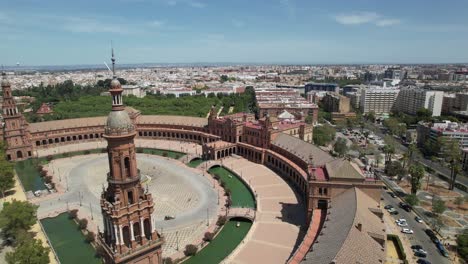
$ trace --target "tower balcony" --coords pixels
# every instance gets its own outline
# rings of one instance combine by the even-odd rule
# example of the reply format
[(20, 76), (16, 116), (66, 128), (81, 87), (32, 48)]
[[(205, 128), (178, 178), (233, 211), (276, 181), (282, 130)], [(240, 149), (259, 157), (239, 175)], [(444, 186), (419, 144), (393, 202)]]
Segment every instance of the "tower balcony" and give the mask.
[(137, 171), (137, 176), (132, 178), (126, 178), (122, 180), (114, 179), (111, 175), (109, 171), (107, 174), (107, 182), (111, 184), (128, 184), (138, 182), (141, 180), (141, 173), (139, 169)]
[(106, 213), (108, 215), (114, 218), (120, 218), (120, 217), (132, 214), (132, 213), (144, 210), (150, 210), (152, 209), (154, 204), (150, 194), (146, 196), (142, 198), (145, 198), (133, 204), (131, 204), (127, 206), (121, 206), (120, 202), (111, 203), (105, 200), (106, 199), (101, 199), (101, 207), (102, 211)]

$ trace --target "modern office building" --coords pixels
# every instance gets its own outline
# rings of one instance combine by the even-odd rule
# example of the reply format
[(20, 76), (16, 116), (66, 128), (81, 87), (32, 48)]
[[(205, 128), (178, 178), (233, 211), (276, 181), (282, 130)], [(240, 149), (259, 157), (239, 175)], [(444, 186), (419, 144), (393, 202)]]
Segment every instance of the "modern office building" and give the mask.
[(323, 97), (322, 102), (325, 111), (330, 112), (336, 112), (345, 113), (350, 112), (350, 98), (334, 93), (328, 93)]
[(428, 123), (420, 122), (417, 127), (417, 140), (418, 146), (423, 147), (426, 142), (431, 141), (437, 144), (439, 138), (443, 139), (452, 140), (458, 140), (461, 149), (468, 148), (468, 123), (460, 123), (448, 121), (444, 121), (442, 122), (432, 123)]
[(395, 105), (395, 110), (409, 114), (415, 115), (419, 109), (425, 108), (431, 111), (433, 116), (440, 116), (442, 107), (443, 97), (444, 92), (440, 91), (432, 91), (420, 89), (407, 88), (403, 89), (400, 89)]
[(369, 87), (369, 88), (362, 90), (360, 98), (360, 108), (363, 113), (373, 112), (376, 114), (385, 114), (390, 113), (393, 108), (395, 102), (399, 92), (399, 89), (392, 88), (378, 87)]
[(305, 92), (306, 94), (312, 91), (312, 92), (323, 91), (339, 93), (339, 88), (337, 84), (329, 83), (309, 83), (305, 85)]

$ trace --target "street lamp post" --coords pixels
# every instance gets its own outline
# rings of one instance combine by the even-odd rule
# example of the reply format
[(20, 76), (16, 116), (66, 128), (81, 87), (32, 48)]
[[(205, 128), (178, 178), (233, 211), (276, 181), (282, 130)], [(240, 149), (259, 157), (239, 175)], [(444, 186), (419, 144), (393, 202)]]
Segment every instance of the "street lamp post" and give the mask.
[(177, 249), (175, 250), (179, 251), (179, 242), (178, 235), (178, 231), (176, 231), (176, 243)]
[(209, 226), (209, 208), (207, 208), (207, 226)]

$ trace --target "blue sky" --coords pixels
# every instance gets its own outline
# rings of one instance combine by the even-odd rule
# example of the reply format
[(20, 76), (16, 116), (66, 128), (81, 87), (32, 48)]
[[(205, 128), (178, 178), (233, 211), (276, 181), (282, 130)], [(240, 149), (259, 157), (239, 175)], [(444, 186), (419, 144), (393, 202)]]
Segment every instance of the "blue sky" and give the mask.
[(110, 43), (112, 39), (120, 63), (153, 63), (163, 62), (176, 63), (209, 62), (295, 63), (425, 63), (468, 62), (468, 1), (460, 0), (437, 1), (433, 0), (391, 0), (333, 0), (323, 1), (301, 0), (124, 0), (82, 0), (78, 1), (52, 0), (0, 0), (0, 64), (11, 65), (19, 62), (23, 65), (99, 64), (109, 60)]

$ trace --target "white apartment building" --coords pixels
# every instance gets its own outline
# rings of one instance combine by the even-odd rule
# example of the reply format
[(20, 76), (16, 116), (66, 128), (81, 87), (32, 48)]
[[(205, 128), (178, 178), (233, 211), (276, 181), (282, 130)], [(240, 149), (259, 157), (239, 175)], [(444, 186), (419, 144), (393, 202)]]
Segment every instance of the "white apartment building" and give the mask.
[(376, 114), (385, 114), (390, 113), (393, 107), (395, 102), (398, 95), (399, 89), (394, 88), (376, 87), (370, 87), (361, 91), (360, 104), (360, 108), (363, 113), (373, 112)]
[(408, 114), (415, 115), (420, 108), (425, 108), (431, 111), (433, 116), (440, 116), (442, 108), (444, 93), (441, 91), (432, 91), (420, 89), (405, 88), (400, 90), (395, 105), (395, 110), (403, 112)]

